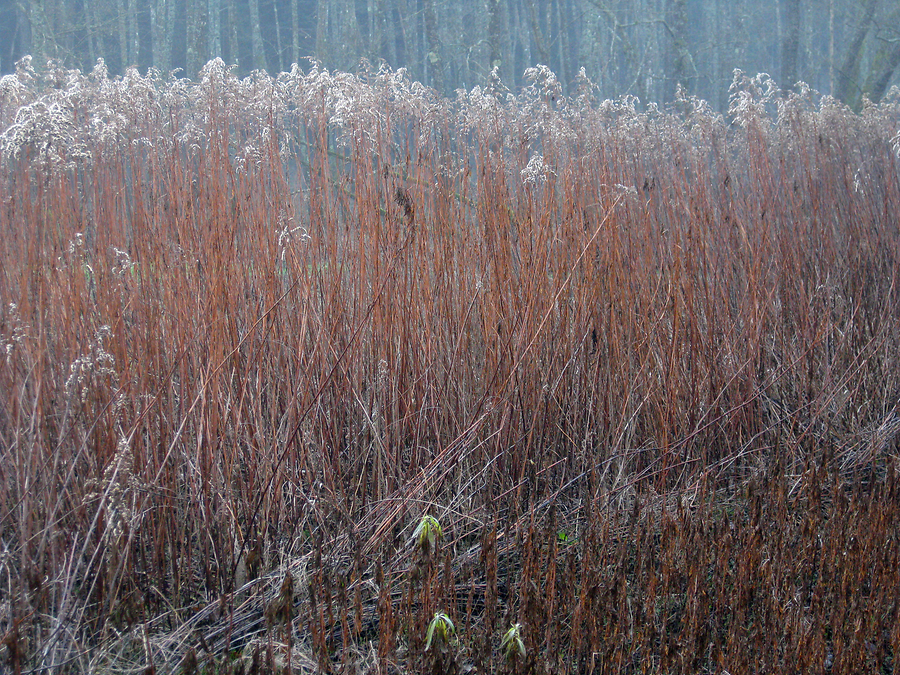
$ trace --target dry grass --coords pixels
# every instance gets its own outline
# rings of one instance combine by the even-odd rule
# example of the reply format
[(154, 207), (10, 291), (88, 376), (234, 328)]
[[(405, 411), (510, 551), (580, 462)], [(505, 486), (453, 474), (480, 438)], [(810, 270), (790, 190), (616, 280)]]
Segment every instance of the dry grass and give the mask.
[[(726, 119), (688, 98), (669, 110), (641, 109), (634, 100), (595, 101), (588, 81), (577, 98), (565, 99), (546, 69), (531, 71), (532, 86), (514, 97), (499, 84), (444, 101), (390, 70), (356, 76), (313, 70), (237, 80), (220, 62), (210, 62), (200, 83), (52, 70), (41, 78), (27, 66), (0, 81), (0, 257), (0, 634), (5, 668), (13, 672), (454, 671), (473, 667), (479, 672), (897, 672), (900, 391), (899, 200), (897, 98), (857, 114), (807, 92), (782, 96), (763, 79), (737, 79)], [(424, 513), (434, 515), (443, 529), (433, 546), (417, 547), (412, 534)], [(427, 650), (426, 632), (437, 611), (454, 623), (453, 637)], [(526, 655), (503, 653), (500, 639), (517, 622)]]

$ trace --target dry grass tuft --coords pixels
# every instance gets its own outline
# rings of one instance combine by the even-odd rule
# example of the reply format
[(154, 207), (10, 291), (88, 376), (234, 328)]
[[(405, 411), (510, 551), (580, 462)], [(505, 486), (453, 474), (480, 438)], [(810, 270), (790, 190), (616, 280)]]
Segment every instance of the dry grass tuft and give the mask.
[(9, 672), (258, 672), (476, 670), (480, 672), (889, 672), (897, 670), (898, 452), (900, 421), (900, 188), (897, 97), (857, 114), (811, 92), (783, 94), (763, 78), (736, 80), (726, 118), (691, 98), (666, 111), (628, 98), (601, 102), (588, 81), (576, 97), (564, 99), (546, 69), (529, 70), (531, 85), (519, 94), (476, 88), (449, 102), (389, 69), (353, 75), (313, 69), (241, 79), (213, 60), (196, 83), (131, 72), (111, 80), (104, 71), (35, 73), (24, 61), (0, 100), (0, 654)]

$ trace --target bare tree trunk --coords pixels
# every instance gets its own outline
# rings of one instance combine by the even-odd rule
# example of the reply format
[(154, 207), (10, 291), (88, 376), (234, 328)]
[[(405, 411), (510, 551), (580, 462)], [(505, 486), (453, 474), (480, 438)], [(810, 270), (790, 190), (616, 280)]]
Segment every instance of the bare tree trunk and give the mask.
[(209, 58), (218, 57), (222, 55), (221, 31), (221, 9), (220, 0), (208, 0), (207, 6), (208, 18), (208, 54)]
[(544, 37), (542, 33), (534, 0), (528, 0), (528, 6), (531, 22), (532, 33), (534, 41), (541, 63), (549, 65), (550, 59), (549, 53), (546, 48)]
[(327, 3), (319, 6), (317, 10), (316, 43), (315, 55), (317, 59), (324, 61), (327, 56), (327, 46), (328, 42), (326, 33), (328, 25), (328, 16), (329, 8)]
[(370, 35), (370, 16), (367, 0), (354, 0), (354, 11), (357, 23), (360, 40), (361, 53), (368, 57), (371, 51)]
[(519, 86), (523, 83), (525, 69), (534, 62), (532, 50), (532, 33), (524, 2), (507, 2), (502, 7), (502, 32), (500, 38), (500, 49), (502, 57), (507, 65), (504, 77), (511, 85)]
[[(488, 27), (489, 56), (488, 71), (497, 68), (499, 72), (503, 65), (501, 34), (502, 28), (502, 13), (500, 0), (488, 0), (488, 12), (489, 16)], [(509, 68), (511, 64), (509, 64), (504, 67)]]
[(604, 0), (589, 0), (593, 5), (599, 9), (603, 18), (609, 27), (610, 35), (610, 52), (608, 60), (611, 64), (608, 77), (616, 93), (637, 93), (640, 98), (644, 99), (647, 95), (640, 76), (641, 65), (639, 51), (628, 31), (623, 24), (635, 22), (638, 18), (626, 17), (626, 21), (620, 21), (618, 13)]
[(249, 0), (251, 29), (252, 33), (252, 47), (253, 61), (251, 69), (255, 69), (263, 67), (265, 57), (264, 53), (260, 22), (259, 0)]
[(434, 5), (434, 0), (423, 0), (424, 10), (425, 30), (428, 48), (426, 56), (426, 69), (432, 73), (431, 84), (440, 94), (444, 94), (444, 87), (443, 74), (444, 66), (442, 52), (443, 50), (437, 27), (437, 22)]
[(835, 92), (835, 17), (834, 0), (829, 0), (829, 26), (828, 63), (829, 72), (828, 76), (829, 80), (829, 91), (833, 96)]
[(187, 76), (191, 78), (195, 78), (200, 69), (201, 56), (198, 52), (199, 20), (199, 13), (200, 9), (198, 0), (186, 0), (186, 66)]
[(51, 46), (51, 40), (43, 0), (30, 0), (26, 6), (26, 14), (30, 29), (31, 37), (29, 50), (34, 58), (35, 66), (44, 66), (48, 58), (54, 56)]
[(388, 10), (387, 4), (387, 0), (372, 0), (372, 5), (370, 9), (370, 13), (372, 17), (372, 44), (373, 56), (378, 59), (384, 59), (396, 67), (401, 67), (391, 57), (386, 18)]
[(242, 11), (243, 7), (238, 5), (237, 0), (227, 0), (229, 9), (228, 16), (229, 23), (226, 29), (229, 39), (232, 60), (240, 65), (241, 72), (245, 72), (248, 68), (251, 58), (249, 53), (251, 49), (245, 31), (240, 29), (244, 23), (239, 19), (247, 14)]
[(291, 0), (290, 4), (291, 6), (292, 43), (291, 50), (291, 59), (292, 63), (299, 63), (300, 59), (299, 46), (299, 32), (300, 28), (299, 17), (299, 0)]
[(688, 21), (686, 0), (670, 0), (666, 14), (666, 19), (672, 45), (671, 52), (670, 72), (668, 72), (666, 98), (672, 99), (678, 86), (689, 89), (689, 81), (695, 77), (693, 71), (693, 62), (688, 45)]
[(154, 48), (152, 30), (152, 7), (147, 2), (141, 4), (135, 3), (136, 7), (135, 27), (137, 38), (137, 47), (136, 56), (137, 64), (140, 70), (145, 73), (154, 64), (153, 53)]
[(117, 27), (120, 58), (120, 67), (123, 72), (129, 63), (128, 44), (128, 37), (126, 21), (127, 9), (126, 0), (117, 0)]
[(276, 52), (277, 54), (276, 63), (269, 65), (273, 75), (277, 72), (284, 69), (283, 62), (283, 49), (284, 49), (281, 32), (281, 21), (278, 10), (278, 2), (273, 0), (272, 7), (274, 20), (274, 24), (276, 44)]
[(136, 65), (138, 41), (137, 28), (137, 20), (138, 4), (137, 0), (124, 0), (125, 8), (126, 40), (127, 45), (126, 54), (126, 60), (122, 68)]
[(562, 14), (560, 4), (560, 0), (550, 0), (548, 9), (549, 13), (548, 21), (549, 27), (548, 33), (551, 40), (551, 67), (557, 75), (563, 87), (563, 91), (567, 93), (567, 86), (570, 79), (569, 69), (569, 65), (567, 61), (564, 57), (564, 50), (565, 38), (563, 34), (563, 27)]
[[(152, 12), (152, 32), (153, 54), (153, 64), (164, 73), (168, 73), (171, 69), (171, 33), (169, 29), (169, 5), (172, 0), (155, 0)], [(93, 3), (88, 0), (86, 4), (89, 8)]]
[(392, 20), (395, 33), (394, 36), (394, 43), (395, 65), (398, 67), (407, 63), (407, 59), (406, 20), (399, 6), (399, 0), (391, 0), (392, 4), (391, 10), (392, 14)]
[(784, 24), (784, 32), (781, 51), (782, 56), (781, 67), (781, 86), (785, 88), (793, 88), (799, 79), (798, 70), (798, 59), (800, 39), (801, 9), (800, 0), (783, 0)]
[(872, 26), (879, 0), (863, 0), (863, 15), (856, 32), (848, 47), (840, 68), (837, 74), (836, 91), (836, 97), (845, 102), (853, 108), (859, 108), (862, 96), (862, 88), (859, 78), (859, 73), (865, 40)]
[(574, 81), (575, 75), (582, 65), (579, 61), (580, 45), (582, 39), (580, 30), (576, 30), (576, 22), (573, 11), (574, 0), (560, 0), (560, 15), (561, 27), (560, 36), (562, 61), (566, 68), (566, 81), (567, 93)]
[[(882, 99), (894, 74), (900, 66), (900, 41), (895, 39), (890, 41), (885, 40), (881, 42), (872, 60), (869, 76), (866, 83), (865, 90), (871, 100), (877, 102)], [(880, 21), (883, 25), (896, 26), (900, 23), (900, 9), (896, 9), (884, 20)]]
[(867, 87), (868, 94), (870, 99), (875, 102), (879, 102), (883, 97), (894, 74), (900, 66), (900, 44), (892, 44), (890, 51), (885, 47), (885, 53), (883, 58), (876, 58), (875, 65), (880, 67), (880, 73), (876, 72), (876, 76), (871, 86)]
[(668, 98), (667, 93), (668, 84), (667, 61), (667, 53), (670, 43), (670, 35), (665, 22), (667, 0), (656, 0), (639, 16), (638, 21), (644, 20), (648, 17), (655, 19), (652, 23), (655, 40), (651, 43), (655, 46), (653, 52), (644, 55), (640, 68), (642, 79), (646, 84), (642, 87), (643, 91), (640, 95), (641, 100), (654, 101), (662, 101)]
[(746, 22), (747, 8), (747, 0), (737, 0), (736, 2), (730, 3), (726, 3), (726, 7), (733, 7), (732, 20), (731, 40), (732, 48), (732, 64), (739, 64), (745, 61), (749, 39)]

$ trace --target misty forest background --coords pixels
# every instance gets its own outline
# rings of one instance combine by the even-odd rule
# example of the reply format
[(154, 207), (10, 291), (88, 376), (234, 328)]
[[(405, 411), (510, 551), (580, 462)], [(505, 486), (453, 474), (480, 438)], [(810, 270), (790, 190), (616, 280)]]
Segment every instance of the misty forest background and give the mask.
[(900, 3), (884, 0), (601, 0), (42, 0), (0, 0), (0, 70), (10, 73), (21, 56), (32, 53), (38, 66), (50, 58), (87, 72), (101, 56), (112, 75), (131, 65), (195, 77), (204, 63), (217, 56), (237, 66), (241, 76), (260, 68), (276, 74), (311, 56), (331, 70), (355, 71), (362, 60), (408, 69), (410, 77), (447, 94), (484, 83), (494, 67), (503, 82), (519, 88), (526, 68), (540, 62), (558, 74), (565, 95), (574, 90), (580, 67), (605, 96), (634, 95), (645, 101), (673, 101), (678, 86), (724, 111), (734, 70), (768, 73), (786, 88), (801, 80), (823, 94), (831, 94), (858, 111), (866, 98), (878, 103), (896, 80), (900, 60)]

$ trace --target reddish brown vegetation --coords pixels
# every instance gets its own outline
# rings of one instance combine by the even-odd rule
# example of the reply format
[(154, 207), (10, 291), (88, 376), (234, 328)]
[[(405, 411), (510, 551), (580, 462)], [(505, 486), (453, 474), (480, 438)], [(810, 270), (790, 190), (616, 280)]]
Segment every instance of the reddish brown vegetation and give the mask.
[[(409, 671), (474, 667), (480, 672), (898, 672), (898, 472), (900, 330), (898, 104), (886, 103), (855, 115), (834, 102), (767, 91), (763, 80), (737, 81), (727, 122), (690, 99), (667, 111), (640, 111), (631, 100), (595, 102), (589, 82), (578, 99), (562, 99), (550, 72), (532, 71), (533, 87), (513, 98), (498, 85), (443, 102), (391, 71), (359, 77), (314, 71), (238, 81), (214, 61), (200, 84), (55, 72), (41, 85), (26, 67), (0, 84), (2, 136), (0, 318), (0, 624), (6, 668), (81, 671), (139, 667), (260, 671), (290, 661), (294, 669)], [(438, 610), (454, 621), (456, 641), (425, 651), (427, 625)], [(424, 512), (437, 517), (444, 536), (424, 551), (411, 536)], [(507, 660), (499, 649), (502, 635), (518, 621), (527, 655)]]

